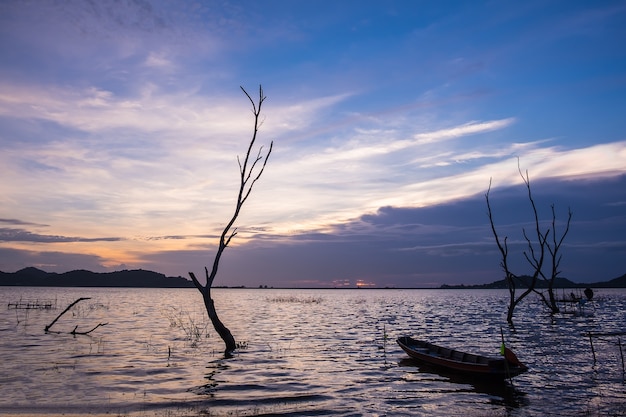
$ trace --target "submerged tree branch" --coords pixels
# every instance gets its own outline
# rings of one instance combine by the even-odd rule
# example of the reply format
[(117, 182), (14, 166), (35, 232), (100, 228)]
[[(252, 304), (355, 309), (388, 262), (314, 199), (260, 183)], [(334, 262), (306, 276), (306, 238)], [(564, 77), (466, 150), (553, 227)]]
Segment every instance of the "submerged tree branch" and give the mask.
[(109, 323), (100, 323), (96, 325), (96, 326), (89, 330), (88, 331), (80, 332), (77, 331), (78, 325), (76, 326), (72, 332), (70, 332), (70, 334), (77, 335), (86, 335), (92, 332), (98, 328), (102, 326), (104, 326), (108, 324)]
[[(53, 325), (66, 313), (73, 307), (81, 301), (92, 299), (89, 297), (81, 297), (76, 300), (66, 307), (49, 325), (45, 326), (44, 332), (49, 333), (62, 333), (60, 332), (54, 332), (50, 330)], [(97, 328), (108, 324), (109, 323), (100, 323), (88, 331), (82, 332), (77, 331), (78, 325), (76, 325), (74, 329), (68, 333), (75, 335), (86, 335), (92, 332), (97, 329)]]
[(49, 325), (45, 326), (44, 332), (49, 332), (51, 327), (68, 311), (75, 305), (81, 301), (91, 299), (90, 297), (81, 297), (76, 300), (66, 307), (66, 309), (61, 312)]

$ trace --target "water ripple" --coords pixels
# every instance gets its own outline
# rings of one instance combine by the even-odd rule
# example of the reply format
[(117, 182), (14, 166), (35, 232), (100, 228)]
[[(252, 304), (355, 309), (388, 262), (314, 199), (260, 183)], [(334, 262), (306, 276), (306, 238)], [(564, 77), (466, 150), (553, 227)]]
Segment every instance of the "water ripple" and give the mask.
[[(4, 288), (0, 295), (0, 303), (22, 298), (54, 298), (61, 307), (80, 297), (91, 296), (91, 300), (54, 325), (62, 334), (45, 334), (42, 329), (58, 315), (58, 310), (0, 311), (0, 348), (4, 358), (0, 382), (0, 413), (97, 414), (116, 413), (130, 416), (271, 415), (365, 415), (492, 416), (625, 415), (626, 392), (616, 337), (600, 338), (593, 344), (598, 361), (594, 364), (587, 332), (623, 332), (626, 321), (626, 290), (597, 290), (598, 300), (579, 311), (575, 309), (551, 318), (535, 300), (519, 305), (515, 332), (505, 325), (507, 291), (435, 290), (215, 290), (215, 301), (220, 316), (240, 342), (247, 344), (230, 359), (223, 358), (223, 344), (208, 323), (199, 294), (195, 289)], [(493, 356), (498, 354), (502, 328), (508, 344), (532, 370), (514, 379), (514, 384), (482, 384), (415, 364), (395, 345), (395, 338), (404, 334), (430, 338), (433, 342)], [(109, 322), (87, 337), (66, 334), (76, 326), (88, 328), (99, 322)]]

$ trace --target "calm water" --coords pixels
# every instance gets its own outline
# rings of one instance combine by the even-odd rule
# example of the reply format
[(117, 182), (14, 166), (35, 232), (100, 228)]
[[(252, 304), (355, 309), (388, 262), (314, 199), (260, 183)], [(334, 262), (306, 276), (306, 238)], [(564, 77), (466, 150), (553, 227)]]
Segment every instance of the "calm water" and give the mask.
[[(492, 290), (308, 290), (214, 289), (214, 297), (219, 315), (243, 346), (232, 358), (224, 358), (222, 342), (208, 323), (198, 291), (192, 289), (12, 288), (0, 287), (0, 352), (2, 360), (0, 379), (0, 414), (99, 414), (136, 416), (363, 415), (494, 416), (626, 415), (626, 387), (616, 335), (594, 341), (598, 362), (594, 365), (587, 332), (617, 332), (626, 330), (626, 290), (597, 290), (596, 301), (577, 314), (564, 314), (551, 319), (536, 300), (529, 300), (516, 309), (516, 332), (510, 331), (505, 322), (507, 291)], [(435, 342), (497, 357), (502, 326), (508, 344), (532, 370), (514, 379), (513, 384), (486, 386), (419, 368), (396, 345), (395, 338), (402, 335), (424, 336)], [(69, 333), (75, 326), (84, 331), (100, 323), (109, 323), (87, 336), (44, 333), (44, 329), (66, 306), (79, 297), (92, 297), (78, 304), (51, 328)], [(21, 299), (56, 302), (57, 309), (33, 310), (6, 308)]]

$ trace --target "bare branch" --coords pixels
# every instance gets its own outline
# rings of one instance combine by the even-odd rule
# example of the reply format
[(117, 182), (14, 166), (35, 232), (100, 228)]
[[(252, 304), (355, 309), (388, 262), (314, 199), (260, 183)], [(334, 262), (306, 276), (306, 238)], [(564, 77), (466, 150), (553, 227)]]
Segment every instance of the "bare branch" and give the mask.
[(501, 244), (498, 234), (495, 228), (492, 211), (489, 198), (492, 182), (490, 177), (489, 187), (485, 195), (488, 211), (488, 215), (490, 222), (491, 228), (498, 247), (503, 257), (503, 261), (504, 265), (502, 266), (506, 266), (506, 258), (508, 250), (506, 243), (506, 236), (504, 241), (504, 245)]
[(96, 325), (96, 326), (89, 330), (84, 332), (78, 332), (77, 330), (78, 326), (75, 327), (74, 330), (71, 331), (70, 334), (77, 335), (85, 335), (89, 334), (98, 328), (102, 326), (108, 325), (108, 323), (100, 323)]
[(515, 281), (516, 275), (511, 272), (508, 265), (508, 247), (507, 243), (508, 237), (504, 237), (503, 243), (501, 243), (500, 239), (495, 227), (489, 196), (491, 190), (492, 180), (490, 177), (489, 187), (485, 195), (488, 211), (488, 215), (492, 232), (496, 241), (498, 248), (501, 254), (501, 260), (500, 265), (504, 271), (510, 298), (509, 305), (508, 321), (512, 324), (512, 315), (514, 307), (519, 301), (515, 299), (515, 294), (516, 288)]
[(198, 290), (202, 291), (203, 290), (203, 286), (202, 285), (197, 279), (194, 273), (193, 272), (189, 272), (189, 274), (192, 279), (192, 281)]
[[(534, 266), (535, 270), (532, 276), (533, 278), (530, 288), (534, 289), (534, 286), (542, 268), (545, 255), (545, 244), (547, 236), (545, 236), (541, 233), (538, 213), (531, 189), (528, 171), (526, 171), (526, 176), (523, 175), (519, 164), (519, 157), (518, 160), (518, 171), (527, 188), (528, 196), (533, 212), (535, 223), (535, 230), (539, 246), (540, 253), (538, 260), (535, 254), (529, 239), (527, 237), (535, 262)], [(526, 236), (525, 231), (524, 234)]]
[[(273, 140), (270, 144), (270, 147), (264, 159), (263, 165), (262, 165), (261, 169), (260, 169), (250, 185), (248, 190), (242, 200), (242, 204), (246, 201), (251, 192), (254, 185), (261, 176), (263, 173), (269, 157), (271, 153), (273, 146)], [(252, 170), (256, 164), (256, 160), (253, 166)], [(260, 157), (257, 161), (261, 159)], [(261, 150), (258, 151), (261, 152)]]
[[(50, 324), (45, 327), (45, 332), (57, 334), (61, 332), (56, 332), (49, 329), (60, 319), (60, 318), (74, 306), (81, 301), (92, 299), (89, 297), (81, 297), (76, 300), (66, 307), (66, 309), (61, 312)], [(69, 333), (73, 335), (86, 335), (92, 332), (98, 328), (106, 325), (109, 323), (100, 323), (88, 331), (81, 332), (77, 331), (78, 325), (75, 326), (73, 330)]]
[(68, 311), (75, 305), (81, 301), (91, 299), (90, 297), (81, 297), (76, 300), (66, 307), (66, 309), (61, 312), (49, 325), (45, 326), (44, 330), (45, 332), (49, 332), (51, 327)]

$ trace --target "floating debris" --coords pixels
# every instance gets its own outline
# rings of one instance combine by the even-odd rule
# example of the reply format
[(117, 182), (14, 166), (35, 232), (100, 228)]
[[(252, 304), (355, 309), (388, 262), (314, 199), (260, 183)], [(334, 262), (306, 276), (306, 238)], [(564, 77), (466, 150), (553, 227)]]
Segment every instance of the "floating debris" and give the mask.
[(56, 300), (41, 300), (37, 299), (31, 300), (28, 299), (24, 300), (20, 299), (19, 301), (15, 302), (8, 302), (8, 309), (57, 309), (57, 304)]

